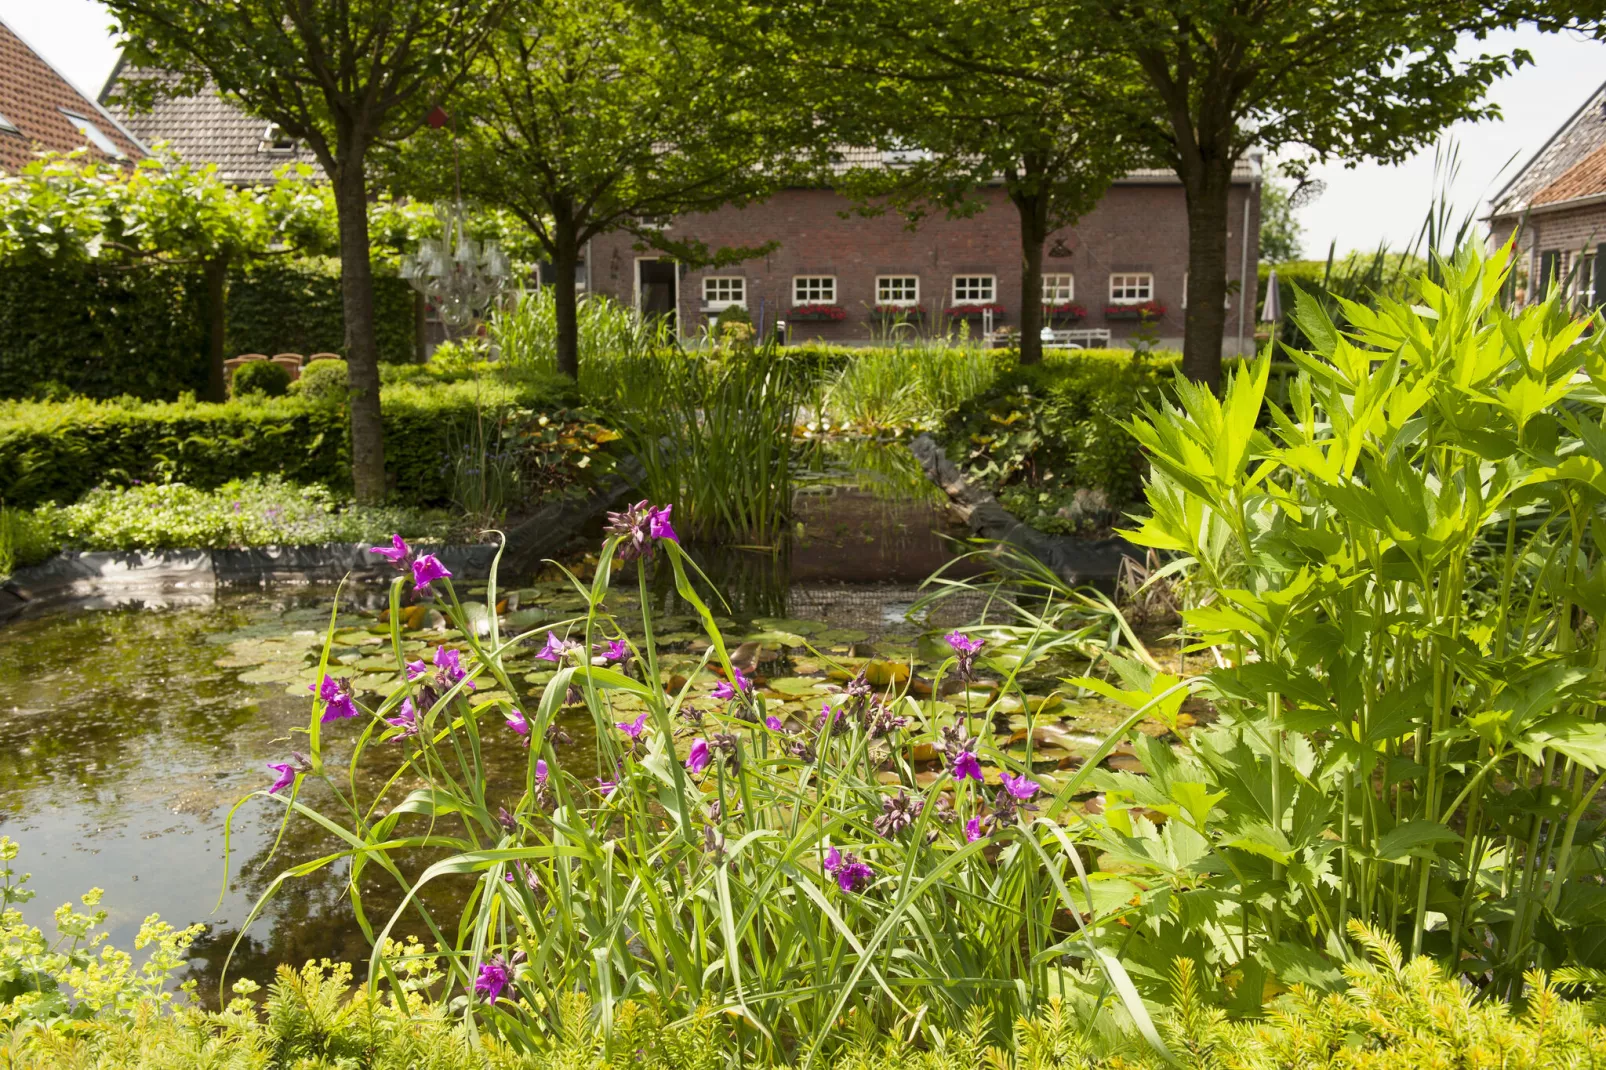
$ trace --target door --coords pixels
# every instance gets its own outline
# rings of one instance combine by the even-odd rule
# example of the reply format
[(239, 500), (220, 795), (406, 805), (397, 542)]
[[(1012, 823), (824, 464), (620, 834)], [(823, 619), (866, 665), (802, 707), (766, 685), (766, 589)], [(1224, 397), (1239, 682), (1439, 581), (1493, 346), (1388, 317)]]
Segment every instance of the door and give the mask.
[(675, 262), (665, 259), (637, 259), (637, 307), (644, 318), (668, 317), (672, 321), (676, 318), (677, 304), (678, 274)]

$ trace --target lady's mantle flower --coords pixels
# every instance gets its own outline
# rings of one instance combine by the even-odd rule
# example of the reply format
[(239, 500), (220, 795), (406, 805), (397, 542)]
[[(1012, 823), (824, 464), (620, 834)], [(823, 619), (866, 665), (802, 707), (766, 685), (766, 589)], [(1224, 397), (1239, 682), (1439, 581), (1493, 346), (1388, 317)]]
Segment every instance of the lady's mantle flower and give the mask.
[(739, 668), (732, 666), (733, 681), (722, 680), (715, 686), (710, 696), (717, 700), (731, 700), (741, 697), (745, 697), (751, 690), (752, 684)]
[(420, 593), (428, 594), (432, 583), (438, 580), (449, 578), (453, 575), (434, 555), (426, 554), (413, 561), (411, 566), (416, 590)]
[(528, 736), (530, 727), (525, 717), (519, 709), (510, 707), (508, 712), (504, 715), (508, 726), (520, 736)]
[(396, 717), (386, 719), (387, 724), (403, 730), (399, 736), (394, 738), (398, 741), (416, 735), (420, 729), (418, 721), (418, 711), (413, 699), (409, 697), (404, 700)]
[(873, 879), (873, 871), (869, 865), (861, 861), (850, 852), (845, 855), (833, 847), (828, 849), (825, 860), (825, 870), (827, 874), (834, 877), (842, 891), (851, 893), (856, 892)]
[(634, 741), (639, 739), (645, 730), (648, 714), (644, 712), (632, 722), (619, 722), (614, 726)]
[(974, 681), (974, 660), (985, 644), (984, 640), (970, 638), (962, 633), (955, 631), (944, 637), (955, 653), (957, 660), (956, 675), (967, 683)]
[(699, 738), (692, 742), (685, 764), (686, 769), (695, 774), (703, 772), (711, 760), (711, 752), (707, 739)]
[(498, 955), (481, 964), (475, 984), (475, 993), (484, 997), (489, 1002), (495, 1002), (504, 990), (512, 981), (516, 965), (525, 956), (520, 952), (515, 954), (511, 960)]
[(1013, 777), (1006, 772), (1001, 774), (1001, 782), (1011, 797), (1021, 802), (1029, 801), (1040, 789), (1040, 785), (1029, 779), (1024, 773), (1017, 777)]
[(678, 538), (672, 526), (670, 518), (672, 506), (652, 507), (645, 499), (623, 511), (608, 514), (609, 524), (606, 530), (607, 535), (623, 537), (619, 549), (620, 560), (627, 561), (638, 558), (650, 559), (656, 540), (663, 539), (678, 542)]
[(561, 662), (568, 653), (579, 648), (579, 644), (571, 641), (558, 639), (554, 633), (549, 630), (545, 646), (535, 657), (540, 660), (545, 660), (556, 663)]
[(278, 793), (293, 784), (298, 775), (311, 771), (311, 765), (304, 756), (298, 753), (293, 753), (294, 762), (282, 763), (268, 763), (267, 768), (277, 773), (277, 778), (269, 790), (270, 795)]
[(413, 552), (399, 534), (393, 534), (391, 538), (392, 546), (388, 547), (380, 546), (370, 547), (368, 552), (382, 556), (388, 559), (395, 568), (405, 571), (411, 566), (413, 559)]
[(924, 800), (920, 796), (910, 797), (901, 788), (896, 796), (883, 797), (883, 813), (874, 820), (873, 826), (878, 835), (891, 840), (898, 833), (912, 826), (915, 821), (923, 810)]
[(956, 782), (968, 778), (973, 779), (979, 783), (984, 783), (984, 778), (978, 758), (973, 751), (963, 750), (952, 760), (951, 771)]
[(308, 686), (308, 690), (315, 690), (318, 696), (325, 704), (324, 714), (321, 719), (321, 723), (329, 723), (334, 720), (356, 717), (359, 712), (353, 700), (353, 692), (349, 680), (332, 678), (326, 674), (318, 687)]

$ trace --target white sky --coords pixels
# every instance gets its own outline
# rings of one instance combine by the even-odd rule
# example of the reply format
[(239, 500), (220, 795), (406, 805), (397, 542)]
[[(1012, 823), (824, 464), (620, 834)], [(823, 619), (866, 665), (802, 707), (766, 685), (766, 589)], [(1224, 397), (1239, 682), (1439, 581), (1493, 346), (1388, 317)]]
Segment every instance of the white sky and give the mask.
[[(1451, 195), (1459, 214), (1481, 205), (1606, 78), (1606, 43), (1543, 35), (1527, 29), (1497, 36), (1477, 47), (1493, 52), (1514, 46), (1528, 48), (1536, 61), (1495, 85), (1491, 97), (1503, 110), (1502, 121), (1458, 125), (1450, 131), (1459, 143), (1461, 167)], [(1320, 167), (1313, 172), (1328, 183), (1324, 195), (1300, 211), (1307, 257), (1322, 257), (1335, 238), (1339, 254), (1355, 249), (1371, 250), (1381, 241), (1403, 246), (1416, 235), (1434, 194), (1434, 151), (1430, 148), (1401, 166)], [(110, 19), (96, 0), (0, 0), (0, 16), (86, 93), (96, 95), (115, 62), (117, 50), (108, 30)]]

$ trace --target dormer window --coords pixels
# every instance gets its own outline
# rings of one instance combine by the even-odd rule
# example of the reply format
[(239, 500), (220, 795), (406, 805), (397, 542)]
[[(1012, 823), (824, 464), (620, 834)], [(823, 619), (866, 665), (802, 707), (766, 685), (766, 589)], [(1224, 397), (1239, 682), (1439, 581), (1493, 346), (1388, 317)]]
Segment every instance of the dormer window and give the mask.
[(21, 134), (20, 129), (3, 114), (0, 114), (0, 133)]
[(61, 109), (62, 113), (72, 124), (93, 146), (104, 154), (116, 159), (125, 159), (126, 155), (98, 126), (87, 118), (76, 113)]
[(294, 153), (297, 147), (296, 139), (287, 134), (278, 124), (270, 124), (264, 132), (258, 151), (263, 153), (276, 154), (289, 154)]

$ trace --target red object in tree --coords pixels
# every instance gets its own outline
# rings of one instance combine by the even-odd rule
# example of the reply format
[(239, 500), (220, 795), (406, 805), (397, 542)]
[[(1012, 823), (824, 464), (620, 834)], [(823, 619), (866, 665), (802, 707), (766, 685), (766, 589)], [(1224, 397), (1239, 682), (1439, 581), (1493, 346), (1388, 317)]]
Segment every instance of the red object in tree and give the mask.
[(446, 126), (450, 121), (450, 116), (441, 106), (435, 105), (426, 117), (426, 122), (431, 128), (440, 129)]

